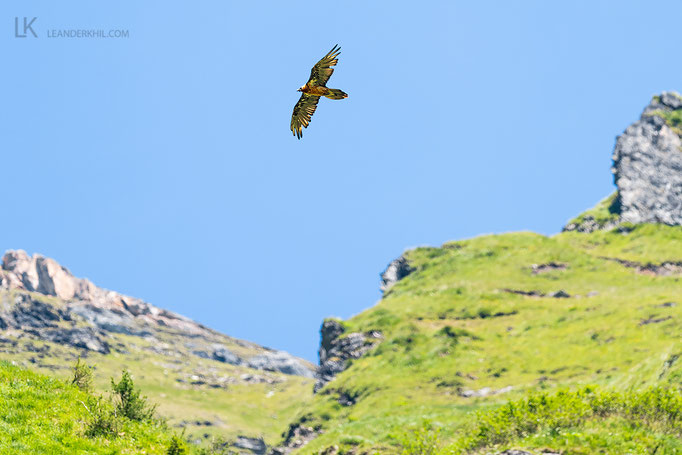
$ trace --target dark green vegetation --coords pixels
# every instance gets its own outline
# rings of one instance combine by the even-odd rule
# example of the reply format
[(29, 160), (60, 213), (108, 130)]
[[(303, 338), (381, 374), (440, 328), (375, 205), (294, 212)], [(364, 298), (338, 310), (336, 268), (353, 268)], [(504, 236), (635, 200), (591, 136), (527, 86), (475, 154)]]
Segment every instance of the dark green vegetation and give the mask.
[(149, 421), (154, 417), (156, 410), (156, 405), (152, 405), (147, 402), (146, 397), (141, 396), (140, 390), (136, 389), (129, 372), (124, 371), (118, 384), (112, 377), (111, 382), (115, 400), (115, 408), (118, 414), (134, 421)]
[[(495, 453), (509, 447), (530, 449), (551, 448), (564, 454), (613, 453), (680, 453), (680, 386), (682, 378), (682, 343), (679, 338), (682, 316), (682, 227), (647, 224), (590, 233), (566, 232), (550, 237), (529, 233), (496, 234), (445, 244), (439, 248), (417, 248), (404, 254), (415, 271), (392, 287), (376, 306), (343, 323), (349, 332), (382, 331), (384, 340), (323, 388), (298, 422), (323, 432), (299, 452), (310, 455), (337, 444), (340, 453)], [(607, 199), (590, 212), (607, 219), (613, 199)], [(341, 396), (354, 396), (352, 405), (340, 400)]]

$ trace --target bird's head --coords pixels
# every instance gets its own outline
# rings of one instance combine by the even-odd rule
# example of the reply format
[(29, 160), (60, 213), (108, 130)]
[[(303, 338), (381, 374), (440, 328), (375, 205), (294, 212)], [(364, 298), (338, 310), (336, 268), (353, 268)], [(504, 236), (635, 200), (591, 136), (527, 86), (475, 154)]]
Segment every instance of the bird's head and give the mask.
[(305, 86), (302, 86), (298, 89), (297, 90), (298, 92), (302, 92), (304, 87)]

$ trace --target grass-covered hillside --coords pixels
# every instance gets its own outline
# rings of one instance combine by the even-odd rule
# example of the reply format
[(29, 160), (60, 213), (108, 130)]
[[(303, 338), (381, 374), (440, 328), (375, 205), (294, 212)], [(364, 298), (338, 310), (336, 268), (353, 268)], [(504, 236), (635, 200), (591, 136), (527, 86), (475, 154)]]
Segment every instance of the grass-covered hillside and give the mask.
[(679, 392), (682, 376), (682, 226), (624, 225), (612, 230), (588, 233), (566, 232), (550, 237), (527, 232), (484, 236), (404, 253), (414, 271), (391, 288), (377, 305), (343, 323), (348, 333), (380, 331), (384, 339), (318, 392), (311, 406), (300, 415), (296, 423), (321, 433), (299, 451), (303, 453), (436, 453), (434, 446), (446, 453), (495, 453), (511, 447), (565, 454), (682, 453), (682, 398)]
[(131, 419), (117, 412), (116, 403), (83, 390), (71, 383), (14, 366), (7, 362), (0, 362), (0, 454), (50, 455), (73, 454), (167, 454), (174, 434), (163, 423), (153, 418)]
[[(70, 379), (72, 366), (80, 354), (94, 369), (94, 389), (100, 392), (108, 390), (112, 378), (127, 370), (133, 374), (136, 383), (150, 400), (158, 405), (158, 414), (168, 420), (168, 425), (178, 431), (185, 430), (186, 438), (204, 444), (217, 437), (233, 440), (239, 435), (264, 438), (267, 443), (275, 442), (290, 420), (303, 409), (312, 396), (313, 379), (267, 371), (258, 371), (244, 366), (234, 365), (191, 354), (193, 340), (161, 329), (155, 331), (152, 339), (118, 333), (109, 333), (106, 339), (113, 348), (107, 355), (58, 343), (38, 340), (21, 331), (0, 331), (0, 359), (64, 380)], [(58, 299), (33, 293), (32, 297), (58, 308), (66, 305)], [(234, 353), (241, 354), (240, 350), (255, 349), (223, 341)]]

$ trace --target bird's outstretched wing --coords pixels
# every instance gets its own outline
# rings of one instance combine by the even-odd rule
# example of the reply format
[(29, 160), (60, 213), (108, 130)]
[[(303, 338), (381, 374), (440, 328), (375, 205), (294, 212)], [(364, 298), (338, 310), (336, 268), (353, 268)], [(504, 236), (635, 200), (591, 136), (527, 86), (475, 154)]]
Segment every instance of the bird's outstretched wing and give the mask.
[(311, 71), (311, 74), (307, 85), (325, 86), (325, 85), (335, 70), (331, 67), (336, 65), (338, 62), (338, 56), (340, 53), (340, 47), (336, 44), (330, 52), (326, 55), (318, 62), (314, 66)]
[(303, 93), (294, 108), (291, 121), (291, 129), (294, 135), (299, 139), (302, 137), (302, 128), (308, 126), (315, 111), (320, 97)]

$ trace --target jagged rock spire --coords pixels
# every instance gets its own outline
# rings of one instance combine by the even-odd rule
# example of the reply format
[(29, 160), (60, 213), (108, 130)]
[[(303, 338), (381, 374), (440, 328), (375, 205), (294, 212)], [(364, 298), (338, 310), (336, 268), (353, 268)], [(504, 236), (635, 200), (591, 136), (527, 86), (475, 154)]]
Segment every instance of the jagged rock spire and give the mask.
[(662, 223), (670, 225), (682, 225), (682, 96), (675, 92), (664, 92), (659, 96), (655, 96), (645, 109), (640, 119), (627, 128), (617, 140), (613, 156), (613, 167), (614, 179), (617, 186), (621, 220), (636, 223)]

